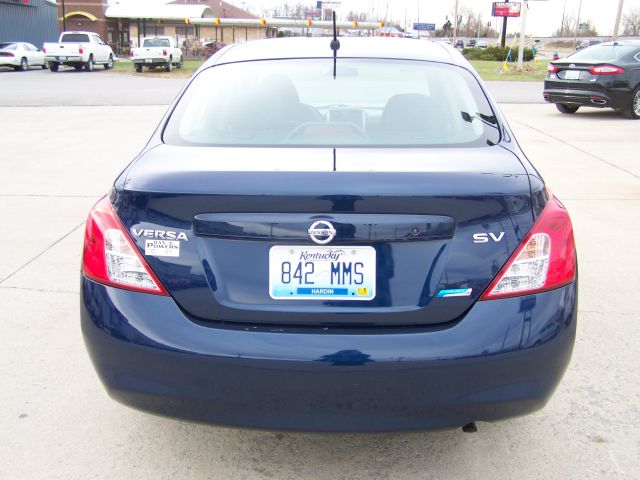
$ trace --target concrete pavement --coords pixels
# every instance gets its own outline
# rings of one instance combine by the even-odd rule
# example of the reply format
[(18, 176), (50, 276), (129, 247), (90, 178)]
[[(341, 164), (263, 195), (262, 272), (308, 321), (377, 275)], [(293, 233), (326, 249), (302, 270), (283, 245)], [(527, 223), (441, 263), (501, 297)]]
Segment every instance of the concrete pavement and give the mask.
[(640, 433), (637, 426), (640, 415), (640, 317), (636, 302), (640, 284), (637, 243), (640, 233), (640, 170), (637, 159), (639, 122), (628, 121), (604, 110), (561, 116), (552, 105), (502, 105), (520, 142), (551, 188), (566, 204), (574, 220), (580, 265), (580, 309), (577, 341), (572, 363), (556, 394), (545, 409), (533, 415), (494, 424), (479, 423), (479, 433), (467, 434), (458, 431), (371, 435), (340, 435), (257, 432), (190, 424), (134, 411), (109, 400), (94, 372), (84, 348), (78, 322), (78, 287), (83, 221), (92, 203), (107, 191), (113, 179), (144, 144), (166, 106), (123, 106), (24, 108), (0, 107), (1, 174), (0, 179), (0, 245), (2, 253), (0, 264), (0, 471), (5, 479), (165, 478), (320, 479), (640, 479)]

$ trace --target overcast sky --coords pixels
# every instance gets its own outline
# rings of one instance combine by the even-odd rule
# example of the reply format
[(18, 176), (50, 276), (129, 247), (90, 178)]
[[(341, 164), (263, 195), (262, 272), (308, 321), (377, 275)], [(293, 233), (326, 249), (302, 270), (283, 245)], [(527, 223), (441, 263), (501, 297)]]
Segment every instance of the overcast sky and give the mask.
[[(350, 11), (375, 12), (380, 19), (384, 19), (386, 13), (388, 17), (403, 25), (406, 17), (408, 25), (417, 20), (419, 11), (420, 21), (442, 25), (445, 21), (445, 17), (453, 11), (454, 0), (342, 0), (340, 6), (335, 9), (343, 15)], [(577, 14), (580, 0), (529, 0), (530, 7), (527, 22), (527, 33), (540, 36), (549, 35), (560, 26), (563, 10), (566, 4), (567, 13)], [(594, 24), (601, 35), (612, 35), (614, 26), (618, 0), (582, 0), (581, 18), (585, 21), (589, 20)], [(287, 3), (293, 5), (299, 2), (311, 7), (316, 5), (316, 0), (232, 0), (226, 0), (231, 3), (260, 14), (262, 9)], [(459, 0), (459, 3), (472, 7), (495, 25), (495, 19), (490, 19), (492, 0)], [(632, 9), (640, 9), (640, 0), (624, 0), (624, 11)], [(520, 19), (509, 19), (508, 31), (519, 31)]]

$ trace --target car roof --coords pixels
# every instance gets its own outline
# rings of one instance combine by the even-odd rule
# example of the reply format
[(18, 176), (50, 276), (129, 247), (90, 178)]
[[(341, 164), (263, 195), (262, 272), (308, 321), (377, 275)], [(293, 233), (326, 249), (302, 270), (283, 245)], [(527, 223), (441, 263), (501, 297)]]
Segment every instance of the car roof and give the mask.
[(85, 31), (65, 31), (60, 33), (63, 34), (86, 34), (91, 35), (89, 34), (99, 35), (99, 34), (95, 32)]
[(607, 46), (619, 45), (626, 46), (640, 46), (640, 40), (630, 39), (627, 40), (623, 39), (624, 40), (620, 40), (604, 42), (599, 43), (598, 45)]
[[(402, 38), (376, 37), (365, 38), (351, 37), (340, 37), (340, 48), (337, 53), (337, 57), (403, 59), (433, 61), (459, 65), (468, 68), (469, 64), (460, 53), (446, 43)], [(255, 60), (301, 58), (314, 58), (333, 57), (333, 52), (330, 48), (331, 37), (291, 37), (251, 41), (232, 45), (222, 50), (205, 63), (204, 67), (219, 64)]]

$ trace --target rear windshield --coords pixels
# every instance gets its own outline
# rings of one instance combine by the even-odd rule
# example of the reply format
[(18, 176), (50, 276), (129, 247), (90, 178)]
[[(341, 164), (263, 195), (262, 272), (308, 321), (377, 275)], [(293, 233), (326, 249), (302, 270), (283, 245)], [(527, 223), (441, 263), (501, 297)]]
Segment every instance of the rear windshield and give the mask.
[(89, 36), (86, 34), (70, 33), (68, 34), (64, 34), (59, 42), (64, 43), (90, 43)]
[(622, 58), (628, 54), (638, 50), (639, 47), (627, 45), (606, 45), (598, 44), (577, 52), (566, 58), (572, 61), (578, 61), (594, 63), (615, 61)]
[(0, 43), (0, 49), (7, 50), (16, 50), (17, 48), (17, 44), (15, 43)]
[(267, 146), (483, 146), (497, 144), (500, 135), (495, 116), (476, 79), (464, 68), (438, 63), (417, 61), (338, 58), (335, 80), (333, 74), (333, 59), (309, 59), (256, 61), (222, 65), (203, 70), (191, 83), (172, 114), (164, 131), (164, 142), (176, 145)]
[(145, 39), (143, 43), (143, 47), (169, 47), (169, 41), (168, 39), (158, 38), (154, 38), (150, 39)]

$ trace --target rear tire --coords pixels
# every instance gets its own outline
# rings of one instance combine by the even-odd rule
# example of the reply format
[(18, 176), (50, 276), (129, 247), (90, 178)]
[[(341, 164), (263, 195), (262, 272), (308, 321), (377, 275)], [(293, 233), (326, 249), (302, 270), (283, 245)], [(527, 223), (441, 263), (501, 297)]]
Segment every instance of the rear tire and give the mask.
[(26, 57), (23, 57), (21, 60), (20, 67), (19, 65), (18, 70), (23, 71), (29, 70), (28, 69), (28, 62)]
[(44, 70), (46, 70), (48, 67), (46, 62), (40, 67)]
[(579, 108), (579, 106), (575, 106), (559, 103), (555, 103), (556, 107), (558, 111), (564, 114), (574, 114)]
[(640, 86), (632, 93), (630, 103), (626, 110), (623, 111), (624, 116), (631, 119), (636, 120), (640, 119)]
[(170, 72), (172, 69), (172, 59), (170, 58), (168, 62), (164, 65), (166, 66), (164, 67), (166, 72)]
[(104, 69), (107, 70), (112, 69), (114, 65), (113, 57), (114, 56), (110, 55), (108, 60), (107, 63), (104, 64)]
[(88, 72), (92, 72), (94, 69), (94, 63), (93, 58), (91, 55), (88, 60), (84, 65), (85, 70)]
[(135, 71), (138, 73), (141, 73), (143, 69), (143, 68), (142, 64), (134, 64)]
[(57, 72), (59, 69), (59, 64), (54, 62), (50, 62), (49, 65), (48, 65), (51, 72)]
[(181, 56), (179, 61), (176, 66), (177, 69), (182, 69), (183, 67), (183, 57)]
[(79, 71), (83, 69), (83, 65), (74, 65), (73, 68), (77, 71)]

